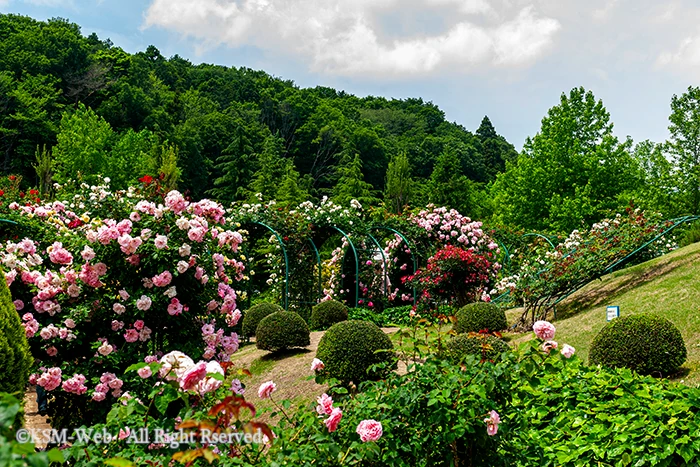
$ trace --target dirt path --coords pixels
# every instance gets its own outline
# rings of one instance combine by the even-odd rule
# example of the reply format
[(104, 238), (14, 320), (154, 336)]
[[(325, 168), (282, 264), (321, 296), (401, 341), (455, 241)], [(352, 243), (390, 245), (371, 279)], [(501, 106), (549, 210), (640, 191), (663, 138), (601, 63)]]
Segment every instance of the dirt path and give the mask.
[[(245, 346), (234, 355), (233, 361), (238, 368), (250, 370), (253, 376), (241, 378), (247, 388), (246, 395), (256, 406), (264, 407), (268, 404), (257, 397), (257, 390), (260, 384), (267, 381), (275, 381), (276, 389), (274, 396), (276, 400), (288, 399), (294, 402), (294, 405), (305, 404), (313, 400), (325, 391), (328, 387), (316, 384), (310, 366), (315, 357), (319, 342), (324, 333), (323, 331), (311, 332), (310, 339), (310, 345), (304, 349), (297, 349), (273, 354), (257, 349), (254, 344)], [(397, 332), (400, 328), (381, 328), (385, 333), (390, 334)]]
[[(24, 400), (25, 422), (25, 428), (32, 430), (38, 430), (49, 429), (51, 428), (48, 422), (48, 417), (40, 415), (38, 412), (38, 406), (36, 400), (36, 390), (35, 386), (29, 386), (29, 388), (25, 394)], [(39, 443), (36, 447), (43, 448), (46, 446)]]

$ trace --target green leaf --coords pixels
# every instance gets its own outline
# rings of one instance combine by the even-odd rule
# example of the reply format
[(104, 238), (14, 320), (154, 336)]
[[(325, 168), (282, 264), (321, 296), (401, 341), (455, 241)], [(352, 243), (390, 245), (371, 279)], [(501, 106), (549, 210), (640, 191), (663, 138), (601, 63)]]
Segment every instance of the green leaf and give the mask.
[(144, 362), (139, 362), (141, 363), (137, 363), (133, 364), (126, 368), (125, 372), (127, 372), (138, 371), (138, 370), (147, 366), (148, 366), (148, 364)]
[(65, 460), (64, 456), (62, 451), (56, 448), (53, 448), (47, 452), (47, 455), (50, 462), (55, 463), (63, 463)]
[(112, 458), (104, 460), (104, 464), (109, 465), (115, 467), (136, 467), (136, 464), (124, 458), (118, 457), (114, 457), (116, 458)]

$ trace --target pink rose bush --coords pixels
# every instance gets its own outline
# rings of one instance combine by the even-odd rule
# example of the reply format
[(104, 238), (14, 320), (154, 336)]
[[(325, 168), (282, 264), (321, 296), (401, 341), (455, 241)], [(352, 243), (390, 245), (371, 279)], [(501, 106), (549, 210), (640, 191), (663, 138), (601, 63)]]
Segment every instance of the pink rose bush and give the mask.
[[(17, 309), (23, 311), (22, 322), (38, 367), (52, 368), (53, 373), (39, 372), (35, 379), (49, 391), (62, 391), (98, 402), (117, 396), (113, 388), (96, 387), (104, 374), (122, 374), (128, 365), (153, 353), (165, 354), (177, 347), (198, 359), (227, 361), (238, 348), (238, 336), (231, 329), (241, 317), (237, 304), (236, 283), (244, 277), (245, 267), (238, 254), (243, 237), (230, 222), (223, 206), (208, 200), (192, 202), (173, 190), (163, 198), (147, 198), (136, 188), (112, 193), (106, 186), (83, 186), (75, 194), (58, 193), (61, 203), (0, 205), (3, 216), (34, 228), (37, 238), (21, 238), (0, 244), (0, 260)], [(210, 336), (198, 332), (204, 322), (214, 327)], [(82, 375), (86, 380), (74, 377), (61, 381), (61, 373)], [(201, 388), (209, 390), (218, 384), (206, 379)], [(135, 375), (134, 384), (144, 384), (145, 369), (140, 377)], [(193, 376), (187, 383), (187, 388), (201, 381)]]

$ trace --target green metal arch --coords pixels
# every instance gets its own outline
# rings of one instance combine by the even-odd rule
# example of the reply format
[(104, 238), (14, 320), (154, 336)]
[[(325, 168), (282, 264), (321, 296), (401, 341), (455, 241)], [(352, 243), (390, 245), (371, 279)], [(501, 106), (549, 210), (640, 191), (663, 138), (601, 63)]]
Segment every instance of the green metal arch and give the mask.
[(376, 246), (380, 252), (382, 257), (384, 274), (383, 273), (384, 277), (383, 284), (385, 298), (388, 295), (387, 290), (388, 275), (387, 270), (387, 263), (386, 256), (383, 249), (377, 239), (373, 236), (368, 231), (364, 234), (369, 237)]
[(311, 245), (315, 255), (318, 267), (318, 271), (317, 294), (317, 300), (322, 297), (322, 263), (319, 251), (315, 243), (311, 237), (309, 237), (308, 240)]

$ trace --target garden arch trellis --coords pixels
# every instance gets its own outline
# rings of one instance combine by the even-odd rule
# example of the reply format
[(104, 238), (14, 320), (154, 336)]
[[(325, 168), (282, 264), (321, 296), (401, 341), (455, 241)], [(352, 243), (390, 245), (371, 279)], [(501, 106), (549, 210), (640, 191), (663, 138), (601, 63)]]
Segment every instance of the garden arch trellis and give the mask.
[[(353, 284), (353, 298), (351, 305), (356, 308), (360, 302), (360, 264), (363, 259), (362, 253), (372, 252), (372, 260), (378, 251), (382, 262), (382, 292), (385, 297), (390, 293), (388, 276), (391, 263), (387, 258), (381, 242), (372, 232), (385, 231), (399, 237), (406, 245), (411, 257), (412, 273), (415, 273), (418, 268), (419, 259), (416, 255), (416, 243), (409, 240), (406, 234), (392, 227), (381, 225), (361, 224), (353, 229), (331, 224), (319, 227), (303, 242), (310, 247), (309, 253), (313, 258), (316, 269), (315, 277), (311, 278), (315, 288), (311, 304), (315, 303), (323, 297), (322, 276), (323, 262), (321, 258), (320, 249), (330, 237), (338, 234), (347, 242), (348, 247), (343, 257), (341, 269), (345, 273), (344, 267), (347, 259), (349, 259)], [(290, 280), (297, 271), (290, 261), (289, 245), (284, 236), (268, 223), (254, 219), (241, 223), (243, 228), (249, 226), (258, 229), (262, 228), (273, 235), (279, 247), (283, 261), (283, 271), (281, 300), (283, 308), (287, 310), (290, 306)], [(412, 292), (413, 303), (416, 303), (416, 291), (413, 287)], [(366, 242), (373, 246), (361, 248)], [(308, 303), (300, 301), (295, 305), (303, 305)], [(248, 303), (252, 294), (248, 293)], [(291, 251), (292, 255), (301, 253)]]

